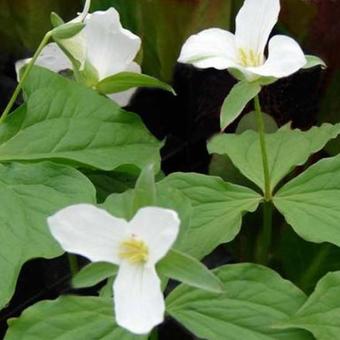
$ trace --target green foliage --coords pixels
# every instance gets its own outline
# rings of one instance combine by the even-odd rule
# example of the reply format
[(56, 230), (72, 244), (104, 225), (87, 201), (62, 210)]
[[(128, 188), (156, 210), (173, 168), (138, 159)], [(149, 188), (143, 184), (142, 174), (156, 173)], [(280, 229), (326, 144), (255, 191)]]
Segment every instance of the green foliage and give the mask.
[(262, 198), (259, 194), (247, 188), (235, 185), (225, 182), (219, 178), (192, 173), (187, 174), (177, 173), (169, 176), (159, 183), (160, 187), (174, 188), (183, 193), (190, 201), (193, 207), (193, 212), (190, 226), (187, 237), (188, 241), (183, 246), (182, 251), (200, 259), (208, 254), (220, 244), (231, 241), (238, 233), (240, 229), (242, 220), (242, 215), (247, 212), (252, 212), (256, 210)]
[(184, 283), (190, 286), (202, 289), (208, 291), (216, 293), (221, 293), (223, 290), (223, 286), (221, 281), (210, 271), (200, 262), (196, 259), (177, 250), (171, 250), (163, 260), (161, 260), (157, 267), (159, 273), (167, 277)]
[(281, 278), (278, 274), (267, 268), (252, 264), (238, 264), (221, 267), (214, 272), (224, 284), (224, 293), (219, 295), (188, 287), (182, 285), (175, 289), (167, 298), (167, 312), (179, 322), (200, 338), (215, 340), (234, 339), (260, 340), (279, 339), (310, 339), (309, 335), (302, 331), (295, 331), (276, 330), (272, 327), (282, 321), (288, 320), (303, 304), (306, 300), (305, 295), (297, 288), (289, 282)]
[(85, 339), (98, 340), (120, 339), (121, 340), (146, 340), (147, 336), (137, 336), (131, 334), (119, 327), (115, 324), (112, 303), (112, 299), (95, 297), (66, 296), (53, 301), (43, 301), (25, 310), (21, 317), (17, 319), (13, 319), (9, 321), (10, 327), (5, 337), (5, 340), (39, 340), (44, 339), (55, 340), (59, 339), (68, 340), (81, 340)]
[(340, 272), (334, 272), (328, 274), (320, 280), (316, 287), (314, 292), (313, 292), (305, 303), (289, 321), (283, 323), (283, 328), (301, 328), (310, 331), (319, 340), (337, 339), (339, 337), (340, 325), (339, 321), (340, 307), (339, 299), (340, 289)]
[[(276, 188), (277, 184), (298, 165), (303, 165), (308, 159), (310, 155), (322, 149), (328, 141), (338, 136), (340, 132), (340, 124), (332, 125), (326, 123), (319, 127), (314, 127), (308, 131), (302, 131), (298, 129), (293, 130), (288, 126), (284, 126), (274, 133), (266, 135), (266, 139), (271, 186), (272, 191)], [(258, 132), (253, 131), (247, 131), (240, 135), (230, 134), (223, 134), (215, 136), (208, 144), (209, 153), (226, 154), (234, 164), (245, 176), (256, 184), (264, 191), (264, 178)]]
[(222, 131), (226, 129), (242, 112), (246, 106), (252, 99), (258, 95), (261, 90), (261, 86), (259, 83), (255, 82), (241, 81), (234, 86), (226, 98), (222, 106), (220, 120), (220, 127)]
[(82, 288), (91, 287), (116, 274), (118, 267), (110, 263), (101, 263), (97, 262), (95, 263), (91, 263), (82, 268), (72, 279), (72, 286), (75, 288)]
[(158, 165), (160, 157), (159, 152), (161, 145), (146, 129), (137, 115), (122, 110), (110, 100), (99, 95), (93, 91), (42, 68), (35, 67), (24, 87), (28, 97), (27, 103), (11, 115), (6, 120), (0, 127), (0, 161), (53, 159), (64, 162), (70, 162), (105, 170), (112, 170), (122, 165), (131, 164), (141, 168), (150, 163)]
[(110, 94), (124, 91), (133, 88), (138, 87), (159, 88), (169, 92), (175, 93), (172, 87), (166, 83), (162, 82), (155, 78), (147, 75), (129, 72), (122, 72), (104, 79), (96, 85), (96, 89), (100, 92), (106, 94)]
[(318, 243), (327, 242), (340, 246), (340, 228), (339, 224), (340, 216), (340, 155), (336, 157), (322, 160), (312, 166), (302, 174), (291, 181), (278, 191), (274, 198), (274, 204), (281, 212), (285, 217), (287, 221), (301, 237), (306, 240)]
[(95, 190), (87, 178), (76, 170), (68, 167), (51, 163), (25, 164), (11, 163), (0, 165), (0, 270), (2, 278), (0, 282), (0, 308), (4, 307), (14, 292), (16, 281), (21, 267), (27, 260), (38, 257), (53, 258), (63, 253), (48, 231), (46, 220), (48, 216), (60, 209), (72, 204), (86, 202), (95, 203)]

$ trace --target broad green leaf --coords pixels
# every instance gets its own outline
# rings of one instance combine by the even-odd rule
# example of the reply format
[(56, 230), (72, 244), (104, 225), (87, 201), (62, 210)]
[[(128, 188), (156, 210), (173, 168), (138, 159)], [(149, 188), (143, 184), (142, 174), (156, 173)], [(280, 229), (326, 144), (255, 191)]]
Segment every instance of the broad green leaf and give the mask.
[(242, 112), (248, 103), (261, 91), (261, 87), (258, 83), (254, 82), (241, 81), (234, 86), (231, 91), (226, 98), (222, 106), (220, 120), (220, 126), (222, 131), (226, 129)]
[(1, 274), (0, 287), (0, 310), (8, 302), (14, 291), (16, 281), (22, 265), (30, 259), (39, 257), (52, 258), (61, 255), (63, 251), (49, 233), (46, 220), (48, 216), (69, 205), (86, 202), (95, 203), (95, 191), (90, 181), (83, 175), (76, 170), (68, 167), (51, 163), (23, 164), (10, 163), (5, 165), (0, 165), (0, 270)]
[(278, 191), (274, 198), (274, 203), (277, 208), (284, 216), (287, 221), (301, 237), (308, 241), (319, 243), (324, 242), (330, 242), (340, 247), (340, 156), (322, 160), (312, 166), (303, 173), (288, 183)]
[(204, 265), (196, 259), (177, 250), (170, 250), (170, 251), (165, 258), (161, 260), (157, 267), (158, 272), (167, 277), (197, 288), (216, 293), (221, 293), (223, 290), (223, 285), (221, 281)]
[[(322, 149), (328, 141), (338, 136), (340, 132), (340, 124), (333, 125), (326, 123), (319, 127), (314, 127), (308, 131), (302, 131), (298, 129), (291, 130), (289, 126), (285, 126), (274, 133), (270, 134), (266, 134), (266, 141), (270, 176), (271, 180), (271, 187), (273, 191), (278, 183), (295, 167), (304, 164), (308, 159), (310, 155)], [(214, 137), (208, 144), (208, 149), (210, 153), (225, 154), (229, 157), (237, 168), (248, 178), (264, 190), (264, 179), (261, 153), (258, 133), (254, 131), (247, 131), (240, 135), (232, 134), (221, 134)]]
[[(256, 111), (252, 111), (243, 116), (238, 124), (236, 131), (237, 134), (241, 134), (247, 130), (251, 130), (258, 131), (257, 120), (256, 115), (257, 115)], [(273, 133), (278, 130), (278, 126), (276, 122), (273, 117), (265, 113), (262, 113), (263, 117), (264, 124), (264, 128), (266, 133)]]
[(116, 325), (114, 318), (113, 301), (109, 298), (70, 296), (65, 296), (53, 301), (42, 301), (33, 306), (26, 309), (20, 317), (9, 321), (9, 329), (5, 336), (5, 340), (39, 340), (43, 339), (54, 340), (82, 340), (86, 339), (90, 340), (138, 340), (147, 339), (147, 336), (135, 336)]
[(149, 163), (159, 167), (159, 151), (161, 144), (147, 130), (137, 115), (123, 111), (110, 100), (72, 81), (66, 79), (46, 69), (35, 67), (25, 86), (25, 91), (29, 98), (26, 105), (15, 112), (6, 119), (0, 127), (0, 161), (52, 159), (80, 164), (104, 170), (112, 170), (122, 165), (130, 164), (142, 168)]
[(186, 197), (190, 199), (193, 209), (190, 227), (188, 231), (187, 241), (182, 246), (181, 251), (197, 258), (201, 258), (208, 254), (220, 244), (231, 241), (238, 233), (240, 229), (242, 220), (242, 215), (247, 212), (252, 212), (256, 210), (262, 198), (259, 194), (250, 189), (225, 182), (221, 178), (191, 173), (176, 173), (167, 177), (159, 183), (159, 187), (164, 187), (176, 189), (183, 193)]
[(276, 330), (272, 327), (281, 321), (288, 320), (303, 304), (306, 300), (305, 295), (291, 283), (283, 279), (276, 273), (268, 268), (252, 264), (239, 264), (220, 267), (214, 272), (224, 284), (224, 294), (215, 294), (182, 285), (175, 289), (167, 298), (167, 312), (199, 338), (214, 340), (239, 340), (243, 339), (252, 340), (270, 340), (287, 339), (294, 340), (311, 339), (306, 332), (297, 330), (289, 331)]
[(138, 175), (134, 173), (124, 172), (119, 170), (111, 172), (95, 171), (88, 170), (90, 171), (84, 171), (84, 174), (89, 178), (96, 188), (97, 194), (97, 199), (98, 203), (102, 203), (110, 194), (115, 193), (122, 193), (134, 187)]
[(116, 274), (118, 267), (110, 263), (101, 262), (99, 263), (91, 263), (82, 268), (72, 279), (72, 286), (75, 288), (83, 288), (90, 287), (94, 286), (104, 280)]
[(128, 90), (132, 88), (138, 87), (159, 88), (171, 92), (175, 94), (173, 88), (169, 85), (153, 77), (143, 74), (134, 73), (130, 72), (122, 72), (104, 79), (97, 84), (96, 89), (100, 92), (104, 94), (110, 94), (124, 91)]
[(303, 69), (307, 69), (312, 68), (318, 66), (323, 67), (321, 68), (326, 68), (327, 66), (325, 62), (320, 58), (316, 56), (310, 55), (306, 55), (307, 63), (303, 68)]
[(314, 292), (311, 294), (306, 302), (288, 322), (283, 322), (283, 327), (296, 328), (302, 328), (309, 331), (319, 340), (339, 339), (340, 325), (339, 319), (340, 311), (340, 302), (339, 298), (340, 292), (340, 272), (334, 272), (328, 274), (320, 280), (316, 287)]

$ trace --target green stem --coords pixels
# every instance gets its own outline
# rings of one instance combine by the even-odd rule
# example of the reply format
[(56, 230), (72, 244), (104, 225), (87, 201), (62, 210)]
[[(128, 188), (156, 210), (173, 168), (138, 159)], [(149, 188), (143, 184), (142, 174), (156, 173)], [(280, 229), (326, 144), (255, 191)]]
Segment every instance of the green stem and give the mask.
[(268, 263), (269, 252), (271, 244), (272, 238), (272, 211), (273, 207), (271, 202), (263, 202), (263, 225), (259, 232), (257, 239), (255, 254), (255, 262), (265, 265)]
[(1, 117), (0, 118), (0, 123), (4, 121), (12, 109), (13, 105), (14, 105), (16, 100), (22, 89), (23, 84), (27, 78), (33, 66), (40, 54), (43, 49), (51, 38), (51, 32), (47, 32), (40, 44), (34, 55), (29, 63), (26, 67), (22, 76), (14, 92), (3, 113)]
[(320, 250), (312, 260), (310, 264), (304, 273), (299, 281), (298, 286), (305, 291), (307, 291), (310, 286), (311, 281), (314, 279), (320, 269), (320, 267), (329, 254), (329, 253), (331, 249), (331, 244), (327, 244)]
[(261, 152), (263, 169), (264, 177), (264, 183), (265, 187), (264, 192), (263, 215), (263, 224), (261, 228), (257, 237), (255, 252), (255, 259), (257, 263), (263, 264), (267, 264), (268, 260), (272, 237), (272, 212), (273, 208), (271, 200), (272, 200), (272, 196), (269, 170), (267, 148), (266, 149), (265, 130), (263, 116), (260, 104), (259, 96), (255, 96), (254, 100), (257, 122)]
[(256, 96), (254, 100), (256, 113), (258, 130), (260, 142), (261, 151), (264, 176), (265, 188), (264, 197), (266, 201), (271, 201), (272, 197), (271, 189), (270, 176), (268, 162), (268, 158), (265, 137), (265, 133), (264, 122), (261, 108), (259, 98), (259, 96)]
[(70, 254), (68, 254), (68, 258), (70, 270), (73, 276), (79, 272), (79, 268), (78, 261), (76, 255)]

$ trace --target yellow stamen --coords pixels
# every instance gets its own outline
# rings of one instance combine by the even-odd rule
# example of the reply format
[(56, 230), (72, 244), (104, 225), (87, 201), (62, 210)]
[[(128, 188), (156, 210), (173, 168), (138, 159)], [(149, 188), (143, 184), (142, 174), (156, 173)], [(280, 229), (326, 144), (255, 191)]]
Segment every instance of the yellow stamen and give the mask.
[(242, 65), (245, 66), (252, 67), (261, 65), (261, 59), (262, 59), (260, 54), (256, 54), (252, 49), (248, 50), (246, 50), (242, 48), (240, 48), (239, 51), (239, 58), (241, 62)]
[(121, 243), (120, 248), (119, 256), (123, 259), (125, 259), (132, 263), (143, 263), (147, 262), (149, 255), (149, 251), (147, 245), (141, 240), (137, 239), (133, 237)]

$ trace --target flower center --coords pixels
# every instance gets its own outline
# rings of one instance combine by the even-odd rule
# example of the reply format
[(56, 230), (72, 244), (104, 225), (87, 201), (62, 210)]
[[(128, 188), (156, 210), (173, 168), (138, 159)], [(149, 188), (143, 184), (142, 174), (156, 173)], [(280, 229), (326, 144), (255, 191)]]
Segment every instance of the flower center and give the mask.
[(133, 237), (131, 237), (131, 238), (121, 243), (120, 247), (119, 256), (123, 259), (127, 260), (131, 263), (143, 263), (147, 262), (149, 255), (149, 250), (146, 244), (141, 240), (139, 240)]
[(239, 58), (240, 60), (242, 65), (248, 67), (253, 67), (258, 66), (262, 64), (262, 61), (261, 54), (256, 54), (253, 49), (248, 50), (242, 49), (244, 48), (240, 48), (239, 51)]

